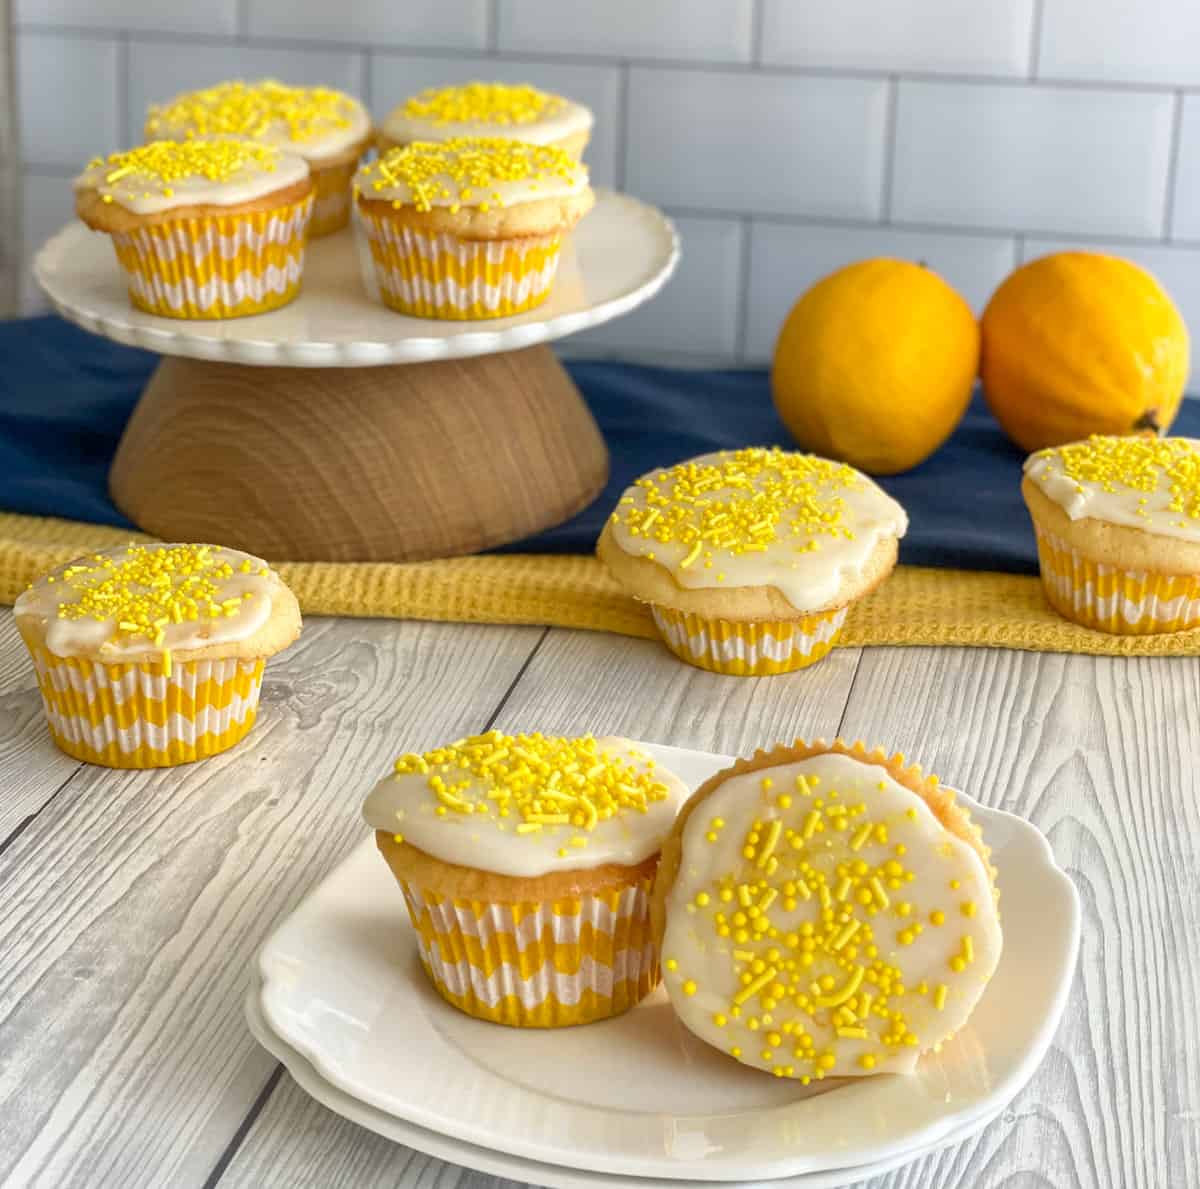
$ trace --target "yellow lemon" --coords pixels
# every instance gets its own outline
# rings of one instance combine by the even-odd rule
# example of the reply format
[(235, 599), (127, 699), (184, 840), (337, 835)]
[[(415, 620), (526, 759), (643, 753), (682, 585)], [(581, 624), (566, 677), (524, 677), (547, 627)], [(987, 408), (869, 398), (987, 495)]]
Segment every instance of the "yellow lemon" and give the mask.
[(982, 317), (982, 376), (987, 403), (1011, 439), (1028, 452), (1081, 439), (1093, 433), (1115, 435), (1167, 430), (1178, 411), (1189, 369), (1189, 335), (1183, 319), (1168, 294), (1151, 274), (1126, 259), (1090, 252), (1063, 252), (1039, 258), (1014, 271), (994, 293)]
[(831, 274), (809, 289), (790, 311), (777, 340), (771, 377), (775, 404), (785, 424), (801, 446), (817, 454), (842, 460), (872, 474), (895, 474), (922, 463), (951, 434), (968, 405), (979, 361), (979, 327), (968, 304), (947, 282), (925, 266), (896, 259), (884, 258), (860, 261)]

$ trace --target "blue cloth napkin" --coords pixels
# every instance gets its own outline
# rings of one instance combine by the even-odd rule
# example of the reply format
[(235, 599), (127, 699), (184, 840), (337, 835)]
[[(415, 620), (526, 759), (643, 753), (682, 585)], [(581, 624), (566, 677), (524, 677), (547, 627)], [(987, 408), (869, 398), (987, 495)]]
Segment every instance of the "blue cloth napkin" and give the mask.
[[(0, 323), (0, 509), (128, 527), (108, 496), (105, 476), (126, 421), (158, 357), (90, 334), (54, 316)], [(569, 521), (498, 552), (589, 553), (622, 489), (642, 472), (711, 450), (746, 445), (794, 445), (773, 409), (766, 371), (693, 371), (596, 362), (566, 364), (601, 428), (612, 454), (612, 476), (599, 500)], [(1006, 439), (978, 394), (951, 440), (917, 469), (879, 482), (908, 509), (911, 527), (901, 546), (901, 562), (917, 565), (1036, 573), (1034, 540), (1019, 492), (1022, 454)], [(1200, 402), (1186, 403), (1173, 432), (1200, 438)]]

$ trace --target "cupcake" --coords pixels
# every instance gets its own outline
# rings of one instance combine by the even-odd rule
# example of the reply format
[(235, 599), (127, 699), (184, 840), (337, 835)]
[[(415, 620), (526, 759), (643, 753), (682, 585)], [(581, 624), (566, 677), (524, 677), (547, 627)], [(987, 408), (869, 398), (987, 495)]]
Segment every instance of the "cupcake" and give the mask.
[(648, 603), (665, 645), (685, 661), (714, 672), (739, 675), (777, 674), (809, 666), (827, 654), (840, 632), (848, 607), (883, 581), (897, 562), (897, 542), (907, 529), (905, 510), (866, 476), (845, 464), (776, 448), (746, 448), (712, 453), (644, 475), (625, 491), (598, 541), (597, 553), (618, 583), (636, 599)]
[(591, 110), (559, 95), (547, 93), (529, 85), (514, 85), (474, 81), (460, 86), (426, 89), (397, 106), (385, 119), (376, 138), (381, 152), (415, 142), (442, 142), (463, 137), (515, 139), (531, 144), (555, 146), (576, 159), (582, 158), (594, 122)]
[(77, 759), (118, 768), (152, 768), (190, 762), (229, 749), (249, 731), (255, 719), (265, 661), (297, 639), (302, 624), (296, 598), (264, 561), (236, 550), (196, 544), (133, 544), (73, 560), (39, 579), (15, 600), (15, 622), (34, 662), (51, 736), (61, 749)]
[(443, 144), (415, 143), (391, 150), (360, 169), (355, 181), (356, 198), (384, 304), (404, 314), (440, 319), (475, 319), (501, 317), (536, 307), (546, 299), (553, 284), (563, 238), (595, 203), (586, 168), (557, 148), (492, 138), (451, 140)]
[(1026, 460), (1021, 490), (1035, 529), (1042, 581), (1048, 601), (1064, 617), (1086, 627), (1126, 636), (1176, 631), (1200, 625), (1200, 442), (1183, 438), (1093, 436), (1085, 441), (1039, 451)]
[(435, 989), (446, 1001), (471, 1016), (517, 1027), (553, 1027), (585, 1023), (617, 1015), (636, 1005), (660, 981), (658, 954), (650, 939), (649, 898), (662, 842), (687, 791), (679, 780), (622, 738), (512, 736), (493, 731), (423, 753), (404, 755), (364, 802), (364, 818), (375, 829), (378, 847), (401, 886), (416, 936), (420, 959)]
[(897, 757), (840, 742), (794, 743), (738, 762), (703, 785), (688, 801), (664, 847), (652, 901), (653, 931), (661, 943), (667, 990), (681, 1022), (700, 1039), (747, 1065), (806, 1084), (825, 1077), (914, 1072), (920, 1055), (936, 1048), (965, 1024), (998, 964), (1002, 946), (993, 869), (979, 831), (953, 793)]
[(261, 313), (287, 304), (300, 292), (306, 229), (313, 208), (313, 186), (306, 161), (270, 146), (230, 137), (181, 142), (159, 141), (92, 161), (74, 183), (77, 215), (89, 227), (110, 234), (119, 263), (125, 271), (132, 305), (151, 314), (184, 319), (221, 319)]
[(233, 135), (272, 145), (309, 163), (314, 187), (314, 207), (308, 230), (309, 238), (330, 234), (348, 225), (351, 179), (371, 139), (370, 119), (362, 105), (351, 96), (331, 88), (291, 86), (268, 78), (257, 82), (227, 81), (203, 90), (181, 93), (168, 102), (149, 107), (145, 124), (145, 139), (187, 140), (218, 135)]

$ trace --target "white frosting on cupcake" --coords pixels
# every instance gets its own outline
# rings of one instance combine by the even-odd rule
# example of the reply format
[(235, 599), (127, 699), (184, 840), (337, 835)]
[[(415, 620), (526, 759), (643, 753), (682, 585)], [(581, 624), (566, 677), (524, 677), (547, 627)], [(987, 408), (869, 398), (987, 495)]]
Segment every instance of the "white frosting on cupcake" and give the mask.
[(912, 1072), (918, 1057), (963, 1027), (998, 963), (1002, 940), (990, 877), (977, 851), (942, 825), (924, 800), (880, 767), (843, 754), (823, 754), (729, 777), (693, 810), (682, 833), (681, 866), (665, 902), (667, 922), (662, 948), (667, 989), (681, 1021), (697, 1036), (748, 1065), (796, 1079)]
[(152, 543), (119, 547), (81, 557), (44, 575), (16, 599), (13, 615), (42, 629), (47, 650), (59, 657), (98, 655), (104, 663), (117, 663), (246, 639), (265, 624), (272, 611), (272, 594), (283, 582), (264, 560), (234, 549), (204, 545)]
[(1023, 472), (1044, 495), (1061, 507), (1071, 520), (1092, 519), (1187, 541), (1200, 541), (1200, 441), (1188, 438), (1120, 437), (1098, 435), (1084, 441), (1038, 451), (1027, 458)]
[(536, 200), (563, 198), (583, 193), (588, 187), (588, 169), (557, 148), (494, 138), (480, 139), (463, 138), (441, 143), (415, 143), (392, 149), (377, 160), (361, 165), (354, 182), (355, 191), (362, 199), (388, 201), (427, 210), (433, 207), (487, 211)]
[(557, 871), (594, 868), (605, 864), (636, 865), (657, 853), (688, 791), (681, 781), (623, 738), (510, 736), (494, 731), (427, 752), (400, 757), (395, 772), (377, 785), (363, 805), (363, 817), (373, 828), (392, 833), (423, 852), (448, 863), (515, 877), (535, 877)]
[(836, 595), (846, 577), (858, 577), (882, 539), (903, 537), (908, 523), (904, 509), (869, 478), (848, 465), (773, 447), (714, 452), (643, 476), (624, 492), (610, 521), (613, 539), (626, 553), (651, 560), (669, 571), (676, 584), (687, 589), (771, 586), (779, 590), (798, 611), (821, 609)]
[(218, 135), (237, 135), (275, 146), (315, 164), (335, 158), (369, 137), (370, 119), (362, 105), (350, 95), (329, 88), (292, 86), (268, 78), (257, 82), (229, 81), (201, 90), (182, 93), (165, 103), (150, 106), (145, 125), (146, 140), (167, 139), (179, 140)]
[(593, 116), (590, 110), (561, 96), (550, 94), (529, 86), (475, 81), (461, 86), (427, 89), (400, 104), (383, 120), (382, 131), (385, 136), (401, 144), (417, 141), (442, 141), (459, 137), (489, 137), (515, 139), (534, 144), (553, 144), (569, 136), (588, 131), (593, 126)]
[(237, 206), (305, 181), (310, 171), (306, 160), (272, 147), (229, 136), (186, 141), (159, 141), (93, 160), (73, 184), (76, 191), (96, 191), (105, 203), (111, 202), (137, 214), (149, 214), (192, 205)]

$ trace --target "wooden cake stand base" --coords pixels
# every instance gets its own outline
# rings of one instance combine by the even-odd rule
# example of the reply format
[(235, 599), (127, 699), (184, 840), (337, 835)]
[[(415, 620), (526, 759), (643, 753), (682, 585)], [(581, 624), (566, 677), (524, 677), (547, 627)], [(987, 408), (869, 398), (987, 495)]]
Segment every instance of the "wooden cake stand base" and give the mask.
[(569, 518), (599, 495), (609, 473), (605, 444), (578, 391), (548, 347), (536, 346), (517, 351), (445, 361), (361, 368), (260, 367), (166, 356), (159, 365), (128, 424), (109, 474), (110, 492), (119, 509), (143, 530), (165, 540), (218, 542), (276, 561), (413, 561), (466, 554), (520, 539)]

